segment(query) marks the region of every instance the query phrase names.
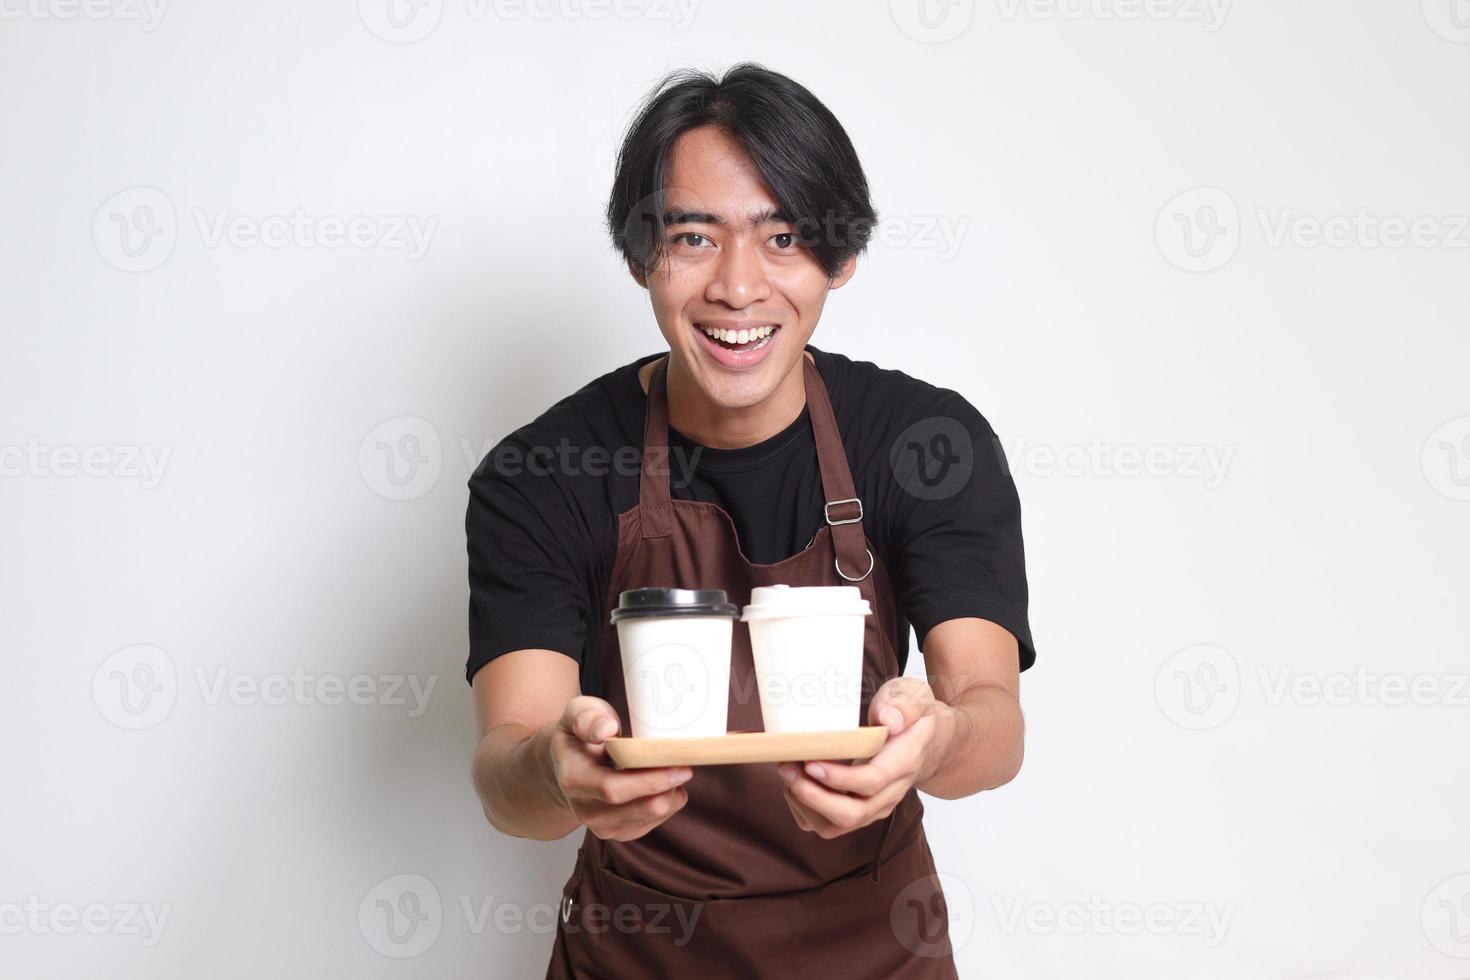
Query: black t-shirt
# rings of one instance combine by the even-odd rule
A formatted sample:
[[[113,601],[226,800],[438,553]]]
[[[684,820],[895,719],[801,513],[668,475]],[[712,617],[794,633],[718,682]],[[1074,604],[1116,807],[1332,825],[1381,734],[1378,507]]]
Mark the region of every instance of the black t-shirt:
[[[617,515],[637,505],[645,400],[637,369],[662,355],[653,353],[607,373],[556,404],[492,448],[470,478],[466,523],[470,591],[468,680],[486,663],[505,652],[538,647],[562,652],[579,663],[583,694],[602,694],[598,660],[607,591],[616,549]],[[1036,659],[1029,628],[1019,499],[993,429],[962,396],[894,371],[807,346],[829,391],[874,553],[888,568],[899,613],[895,643],[901,670],[907,658],[910,623],[921,647],[930,628],[950,618],[973,616],[996,622],[1018,638],[1022,671]],[[731,516],[745,558],[759,564],[779,562],[805,548],[823,523],[823,494],[808,410],[781,432],[748,448],[716,449],[698,445],[669,427],[671,496],[715,503]]]

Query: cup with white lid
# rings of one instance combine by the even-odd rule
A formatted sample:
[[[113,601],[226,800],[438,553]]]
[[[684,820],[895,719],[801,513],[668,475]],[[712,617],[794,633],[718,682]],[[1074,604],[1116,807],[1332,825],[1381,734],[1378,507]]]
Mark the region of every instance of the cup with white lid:
[[[852,730],[861,726],[861,711],[865,618],[872,610],[855,586],[796,587],[775,585],[754,588],[740,618],[748,625],[765,731],[770,732],[812,732]]]
[[[684,589],[655,587],[623,591],[609,618],[617,629],[632,736],[639,738],[690,738],[726,735],[733,622],[738,612],[722,589]]]

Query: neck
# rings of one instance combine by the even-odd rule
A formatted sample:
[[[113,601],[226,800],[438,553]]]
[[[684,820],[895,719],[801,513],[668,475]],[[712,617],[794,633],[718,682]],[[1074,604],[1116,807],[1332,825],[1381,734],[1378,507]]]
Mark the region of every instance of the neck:
[[[758,404],[743,408],[728,409],[711,404],[679,362],[671,361],[666,374],[666,391],[670,425],[698,444],[717,449],[737,449],[757,444],[781,432],[799,417],[806,403],[803,365],[810,356],[803,351],[803,356],[780,382],[771,395]]]

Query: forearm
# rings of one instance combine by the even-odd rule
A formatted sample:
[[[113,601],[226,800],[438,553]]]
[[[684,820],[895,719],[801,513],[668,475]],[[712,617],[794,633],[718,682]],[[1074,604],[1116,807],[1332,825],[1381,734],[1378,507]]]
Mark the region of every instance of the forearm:
[[[939,730],[933,744],[932,760],[915,785],[927,794],[942,798],[955,799],[1004,785],[1018,773],[1023,759],[1023,718],[1019,703],[1013,694],[1000,685],[987,683],[964,688],[948,703],[941,702],[937,719]]]
[[[473,781],[485,813],[491,824],[504,833],[514,836],[542,840],[560,839],[581,826],[559,789],[551,760],[550,743],[557,725],[552,722],[538,729],[509,724],[497,726],[486,733],[477,746],[473,763]]]

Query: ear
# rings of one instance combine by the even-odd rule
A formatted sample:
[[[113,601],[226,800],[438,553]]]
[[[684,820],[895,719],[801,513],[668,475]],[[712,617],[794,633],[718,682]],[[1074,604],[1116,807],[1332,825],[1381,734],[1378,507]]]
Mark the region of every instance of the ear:
[[[632,260],[628,260],[626,264],[630,274],[637,284],[646,289],[648,288],[647,278],[642,269]]]
[[[848,257],[838,271],[829,281],[829,289],[837,289],[850,280],[856,271],[857,255],[853,254]]]

